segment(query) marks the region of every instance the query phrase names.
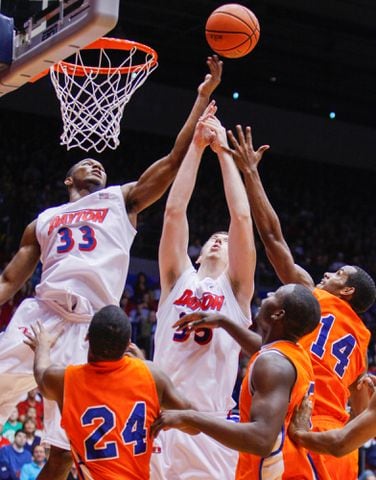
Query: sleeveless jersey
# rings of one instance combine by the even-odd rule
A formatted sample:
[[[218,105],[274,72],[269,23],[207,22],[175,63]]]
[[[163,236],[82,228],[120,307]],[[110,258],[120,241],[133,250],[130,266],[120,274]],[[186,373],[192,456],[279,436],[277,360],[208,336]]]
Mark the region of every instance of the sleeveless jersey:
[[[224,272],[218,279],[205,278],[199,281],[196,270],[190,266],[180,277],[163,304],[159,306],[157,314],[157,326],[155,338],[155,347],[154,362],[168,375],[179,392],[191,400],[200,411],[228,412],[235,404],[231,396],[237,375],[240,347],[236,341],[223,329],[203,329],[192,333],[182,332],[177,333],[171,326],[185,314],[196,312],[218,313],[226,315],[238,324],[247,329],[251,322],[242,311],[234,295],[229,280]]]
[[[348,387],[356,381],[358,377],[366,371],[367,350],[370,337],[370,333],[361,320],[356,314],[348,303],[326,291],[316,288],[313,293],[321,305],[321,320],[319,326],[312,332],[300,340],[301,345],[310,353],[315,376],[315,404],[312,416],[321,415],[334,418],[343,424],[347,422],[349,416],[345,409],[350,393]]]
[[[151,424],[159,414],[160,407],[155,382],[146,364],[141,360],[125,356],[120,360],[112,362],[101,362],[67,367],[64,379],[64,398],[61,425],[65,430],[70,441],[73,455],[84,479],[116,480],[114,479],[143,480],[150,479],[150,458],[152,450],[152,441],[149,430]]]
[[[53,300],[68,310],[72,310],[80,297],[89,301],[95,311],[109,304],[118,304],[125,285],[129,262],[129,253],[136,231],[129,221],[120,185],[100,190],[77,200],[57,207],[47,209],[38,216],[36,228],[36,235],[41,248],[41,259],[43,266],[41,282],[36,288],[37,297],[43,300]]]
[[[312,365],[309,356],[300,345],[286,341],[278,341],[262,347],[260,351],[252,356],[248,365],[247,373],[243,380],[240,395],[240,422],[249,422],[252,403],[251,382],[252,368],[258,357],[273,352],[283,355],[288,358],[295,368],[296,372],[296,380],[291,392],[290,400],[284,424],[274,446],[271,454],[267,457],[261,457],[240,451],[236,475],[236,480],[265,480],[288,479],[311,480],[319,478],[316,473],[306,450],[294,444],[287,435],[287,431],[290,420],[296,406],[300,405],[305,394],[313,389],[314,381]]]

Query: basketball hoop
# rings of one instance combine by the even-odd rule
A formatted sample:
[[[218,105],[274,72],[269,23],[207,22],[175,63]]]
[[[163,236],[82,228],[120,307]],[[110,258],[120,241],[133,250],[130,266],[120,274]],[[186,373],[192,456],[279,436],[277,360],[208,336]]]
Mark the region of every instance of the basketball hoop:
[[[50,68],[50,76],[60,103],[63,125],[63,132],[61,136],[61,145],[66,145],[67,149],[78,147],[86,151],[93,149],[100,153],[107,148],[115,149],[119,146],[120,123],[125,106],[129,101],[135,91],[142,86],[151,72],[158,66],[157,59],[157,53],[151,48],[140,43],[123,39],[101,38],[76,53],[74,62],[61,61]],[[127,51],[127,57],[114,66],[109,51]],[[97,66],[89,66],[87,59],[82,56],[86,51],[89,57],[92,51],[96,51],[96,60]]]

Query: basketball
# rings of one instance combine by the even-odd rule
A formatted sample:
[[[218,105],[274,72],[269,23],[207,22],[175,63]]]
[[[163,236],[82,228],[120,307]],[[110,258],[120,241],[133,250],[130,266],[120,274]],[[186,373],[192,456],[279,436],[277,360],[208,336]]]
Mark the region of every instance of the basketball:
[[[250,9],[238,4],[225,4],[213,11],[207,20],[205,28],[205,33],[207,42],[214,52],[221,56],[228,58],[239,58],[245,56],[253,50],[259,40],[260,30],[258,19]]]

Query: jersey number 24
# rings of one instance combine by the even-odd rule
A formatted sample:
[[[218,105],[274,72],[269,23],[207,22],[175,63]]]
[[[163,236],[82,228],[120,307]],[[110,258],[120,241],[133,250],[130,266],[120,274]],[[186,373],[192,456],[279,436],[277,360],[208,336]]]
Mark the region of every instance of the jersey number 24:
[[[106,441],[106,437],[116,426],[116,418],[115,413],[107,406],[101,405],[88,408],[81,417],[81,424],[85,427],[95,425],[99,419],[101,422],[88,437],[84,440],[85,456],[86,461],[102,460],[107,459],[114,459],[119,457],[118,445],[116,441]],[[121,437],[124,444],[133,444],[133,455],[137,456],[146,452],[147,448],[146,438],[147,434],[145,423],[146,415],[146,406],[145,402],[141,401],[135,403],[133,408],[125,423],[124,427],[121,433]],[[101,442],[103,446],[97,445]]]

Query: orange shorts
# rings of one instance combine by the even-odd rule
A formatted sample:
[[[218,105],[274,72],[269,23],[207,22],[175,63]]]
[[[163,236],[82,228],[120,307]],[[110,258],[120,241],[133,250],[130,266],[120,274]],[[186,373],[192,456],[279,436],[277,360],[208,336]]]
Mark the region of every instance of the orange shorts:
[[[358,450],[354,450],[354,451],[344,456],[339,458],[329,455],[325,455],[309,452],[314,462],[320,458],[332,480],[358,480]],[[312,418],[313,427],[313,431],[325,431],[337,428],[342,428],[344,425],[340,422],[328,417],[319,417],[317,416]]]

